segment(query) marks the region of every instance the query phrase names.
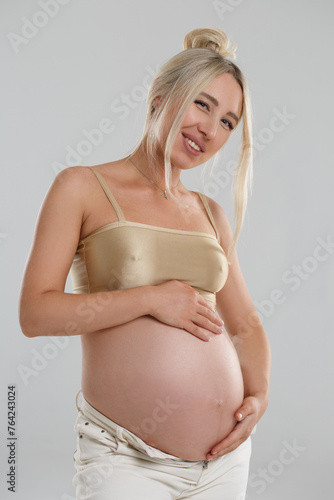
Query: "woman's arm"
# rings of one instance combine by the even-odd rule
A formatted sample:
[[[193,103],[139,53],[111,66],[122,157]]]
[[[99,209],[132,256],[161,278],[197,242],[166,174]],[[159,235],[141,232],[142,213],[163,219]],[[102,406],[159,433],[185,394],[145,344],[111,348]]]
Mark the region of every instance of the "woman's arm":
[[[242,406],[236,411],[235,416],[238,422],[233,431],[220,443],[213,447],[210,453],[217,452],[217,457],[231,451],[241,444],[248,437],[258,421],[264,413],[268,404],[271,357],[269,343],[260,320],[245,283],[240,267],[236,252],[231,261],[228,278],[222,290],[217,293],[217,311],[224,321],[224,325],[234,345],[238,355],[243,376],[245,392]],[[225,214],[218,204],[208,199],[221,239],[221,244],[226,253],[232,237],[232,231]]]
[[[111,292],[79,295],[64,293],[66,280],[77,248],[82,224],[87,216],[84,202],[91,194],[89,190],[89,174],[84,166],[65,169],[59,173],[48,192],[41,208],[36,227],[33,243],[27,263],[21,290],[19,309],[20,322],[23,333],[29,337],[48,335],[77,335],[101,329],[129,321],[141,315],[149,313],[148,290],[134,289],[130,291],[122,290]],[[133,307],[127,307],[130,300]]]
[[[150,314],[160,320],[185,329],[197,336],[204,339],[208,330],[217,334],[218,318],[202,298],[188,285],[175,281],[156,286],[145,286],[129,289],[87,294],[78,294],[64,293],[66,281],[78,245],[82,225],[88,215],[86,201],[93,195],[90,188],[91,174],[87,167],[71,167],[59,173],[46,196],[39,215],[31,251],[27,263],[21,290],[19,310],[21,328],[26,337],[46,336],[79,335],[96,331],[126,323],[141,316]]]

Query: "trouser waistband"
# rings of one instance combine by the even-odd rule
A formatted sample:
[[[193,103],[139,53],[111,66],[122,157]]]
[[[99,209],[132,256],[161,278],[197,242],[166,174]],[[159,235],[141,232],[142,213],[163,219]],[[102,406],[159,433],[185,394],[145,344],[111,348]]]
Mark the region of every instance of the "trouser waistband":
[[[76,400],[76,407],[82,414],[96,424],[103,428],[112,435],[116,437],[120,442],[128,443],[138,450],[143,452],[153,458],[162,459],[165,461],[169,461],[187,463],[192,466],[194,463],[207,462],[205,461],[196,462],[183,460],[182,458],[171,455],[149,445],[140,438],[127,429],[124,428],[104,415],[96,409],[86,400],[82,393],[82,400],[79,406],[78,400],[79,394],[83,392],[81,390],[77,393]]]

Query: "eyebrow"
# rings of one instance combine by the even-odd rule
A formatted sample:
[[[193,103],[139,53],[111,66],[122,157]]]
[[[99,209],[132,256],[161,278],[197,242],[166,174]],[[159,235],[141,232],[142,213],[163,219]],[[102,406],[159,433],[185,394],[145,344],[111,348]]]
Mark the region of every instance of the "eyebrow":
[[[216,98],[205,92],[202,92],[199,94],[205,97],[209,100],[210,100],[217,108],[219,104]],[[237,124],[239,121],[239,119],[236,114],[230,111],[226,113],[226,114],[232,117],[236,122]]]

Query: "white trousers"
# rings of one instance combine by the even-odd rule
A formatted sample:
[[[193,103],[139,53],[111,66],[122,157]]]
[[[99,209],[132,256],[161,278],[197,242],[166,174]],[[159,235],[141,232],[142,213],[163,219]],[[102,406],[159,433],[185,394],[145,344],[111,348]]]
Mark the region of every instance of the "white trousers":
[[[245,500],[251,449],[250,437],[234,451],[211,461],[186,461],[150,446],[134,434],[103,415],[82,398],[80,408],[77,403],[78,413],[74,428],[77,435],[77,448],[73,455],[76,472],[73,478],[73,484],[76,488],[76,500],[179,500],[183,499],[206,500]]]

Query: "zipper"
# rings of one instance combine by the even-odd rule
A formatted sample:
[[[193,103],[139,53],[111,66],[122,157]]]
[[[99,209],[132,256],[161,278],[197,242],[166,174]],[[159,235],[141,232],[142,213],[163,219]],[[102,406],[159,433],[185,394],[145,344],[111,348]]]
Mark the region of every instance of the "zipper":
[[[202,463],[203,468],[206,469],[208,468],[208,461],[207,460],[203,460]]]

